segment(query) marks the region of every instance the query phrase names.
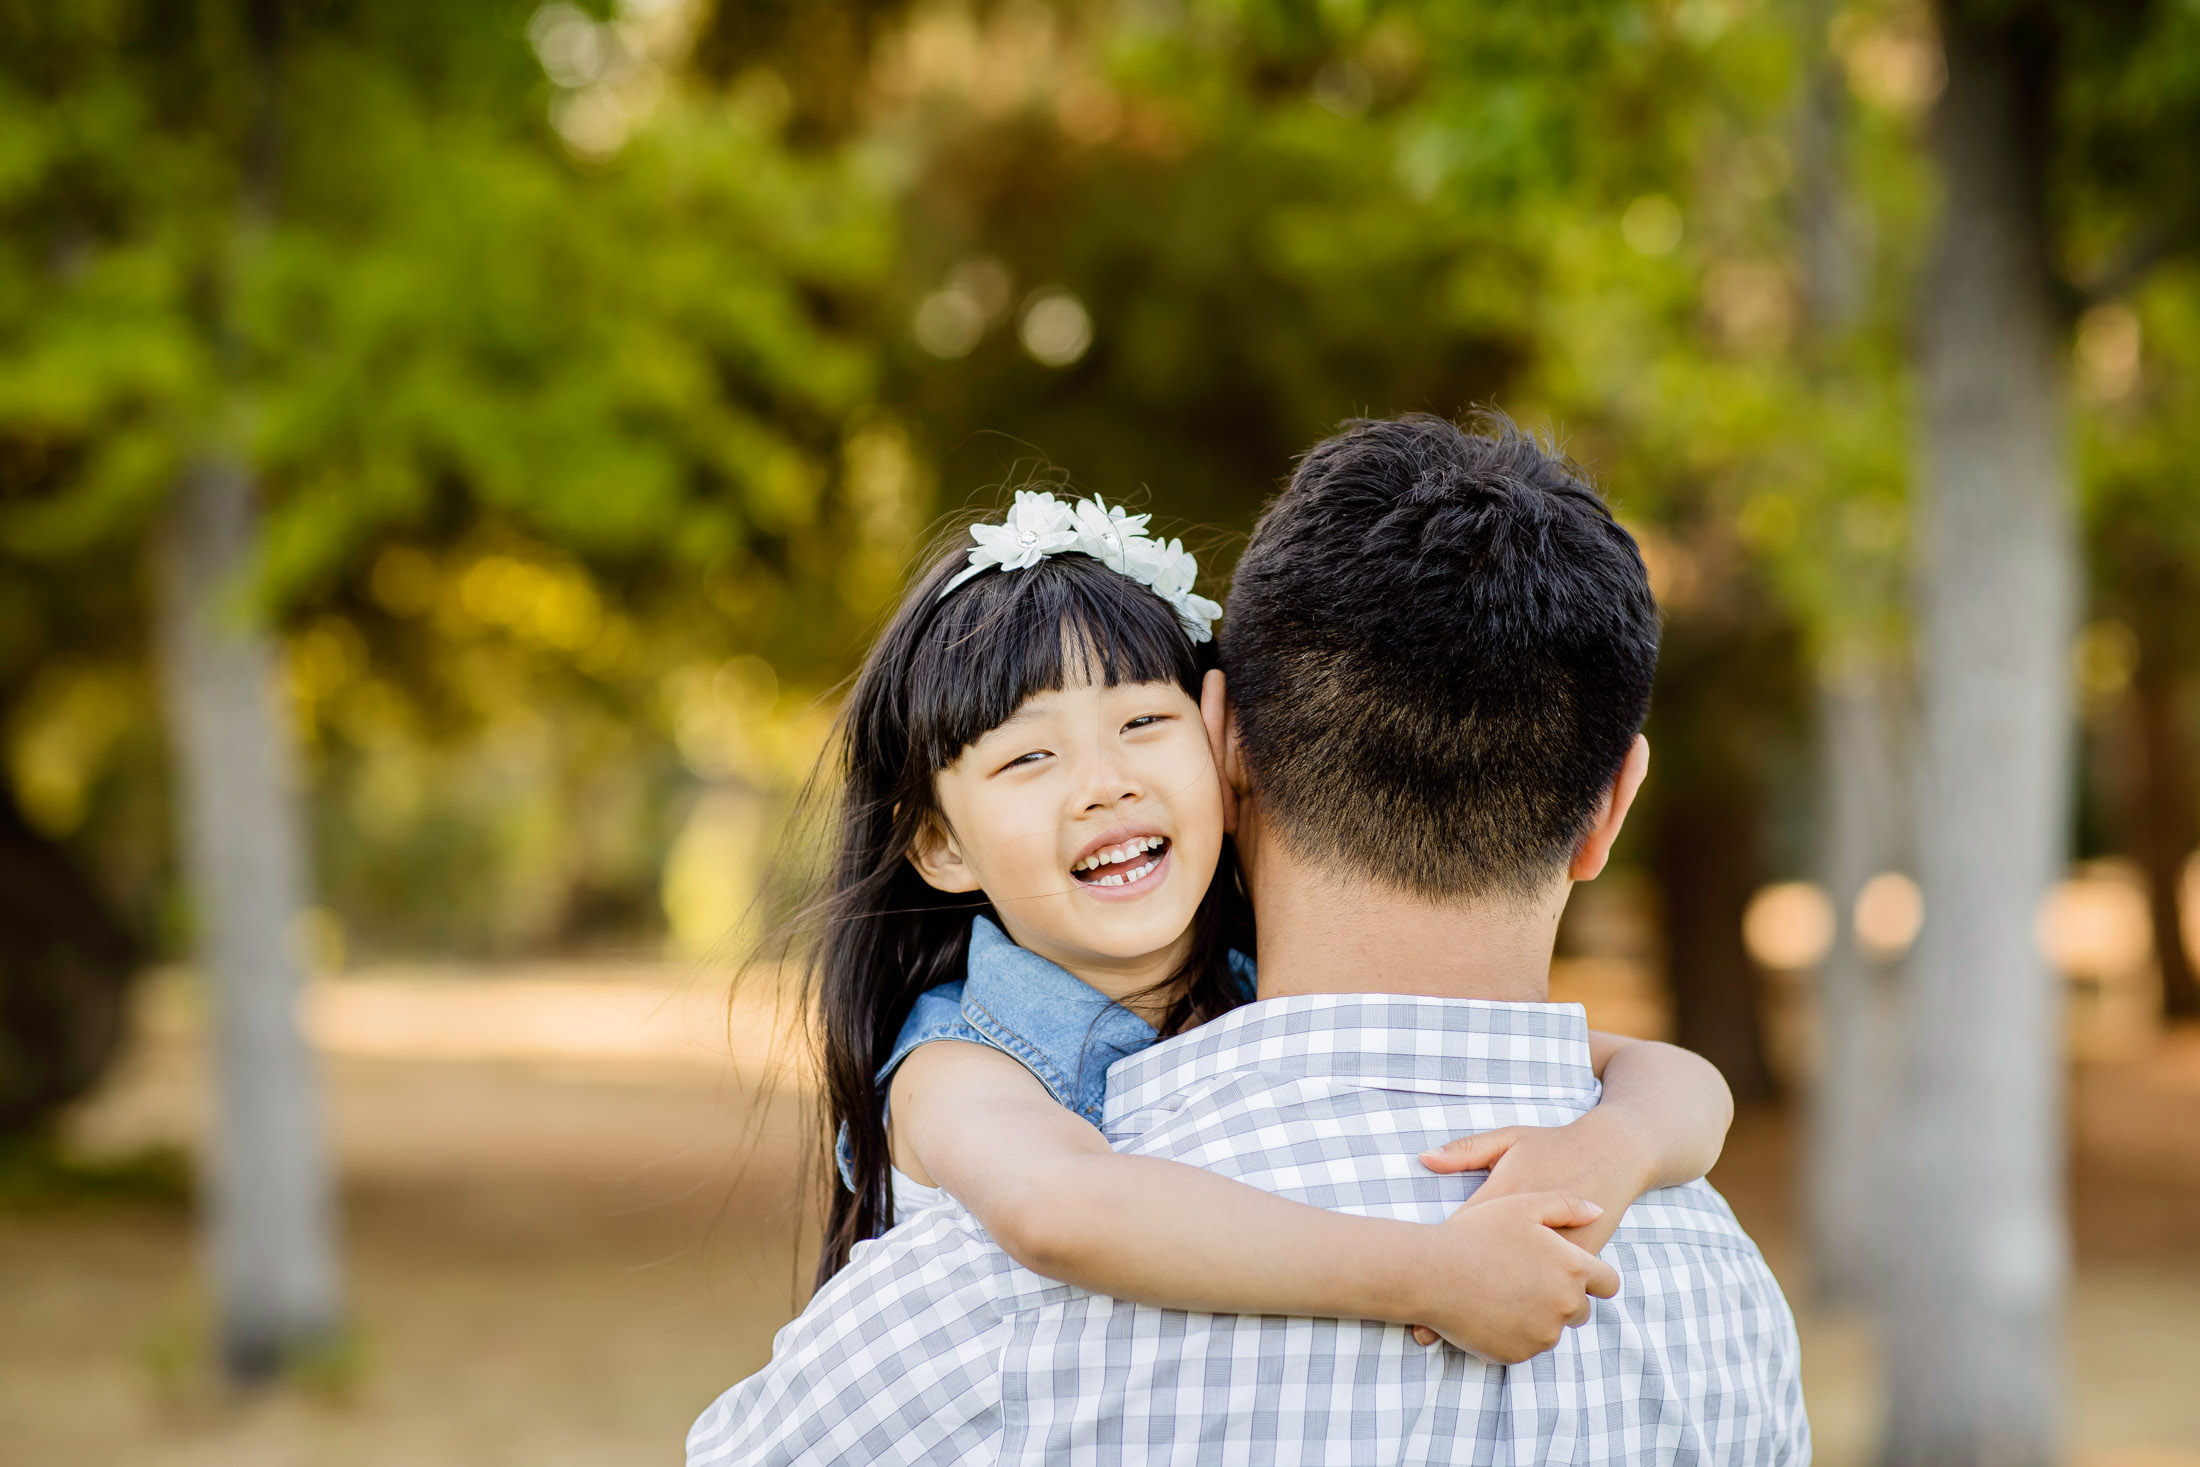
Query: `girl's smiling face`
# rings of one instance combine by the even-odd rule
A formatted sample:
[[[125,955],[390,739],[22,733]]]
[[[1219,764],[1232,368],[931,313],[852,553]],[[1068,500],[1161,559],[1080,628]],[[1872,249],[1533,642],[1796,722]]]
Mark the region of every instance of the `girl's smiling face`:
[[[1223,837],[1222,795],[1198,704],[1174,681],[1104,685],[1087,680],[1029,697],[1007,721],[978,738],[933,781],[939,811],[909,858],[930,885],[952,893],[983,889],[1014,940],[1119,1000],[1160,983],[1173,975],[1188,949],[1190,927],[1215,872]]]

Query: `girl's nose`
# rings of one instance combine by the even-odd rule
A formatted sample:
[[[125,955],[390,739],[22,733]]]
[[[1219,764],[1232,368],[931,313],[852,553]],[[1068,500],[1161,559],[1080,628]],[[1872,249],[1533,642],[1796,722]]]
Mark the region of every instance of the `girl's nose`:
[[[1141,785],[1131,770],[1119,760],[1108,755],[1099,755],[1092,760],[1082,791],[1082,808],[1088,811],[1099,810],[1135,800],[1142,795]]]

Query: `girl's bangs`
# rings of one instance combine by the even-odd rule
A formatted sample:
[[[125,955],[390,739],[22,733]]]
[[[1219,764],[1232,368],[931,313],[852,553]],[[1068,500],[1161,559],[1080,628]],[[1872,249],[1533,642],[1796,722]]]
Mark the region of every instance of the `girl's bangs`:
[[[1170,606],[1148,590],[1083,554],[1055,555],[1026,570],[987,572],[947,594],[916,653],[908,682],[907,726],[913,742],[934,772],[949,766],[971,743],[1005,722],[1032,696],[1089,680],[1111,687],[1127,683],[1174,682],[1196,699],[1202,672],[1195,649]]]

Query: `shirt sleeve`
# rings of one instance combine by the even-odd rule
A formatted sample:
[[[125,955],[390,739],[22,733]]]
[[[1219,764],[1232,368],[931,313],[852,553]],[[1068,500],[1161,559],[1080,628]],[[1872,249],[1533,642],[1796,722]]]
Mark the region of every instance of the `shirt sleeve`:
[[[884,1239],[859,1244],[848,1263],[775,1338],[772,1362],[716,1400],[693,1425],[686,1441],[688,1467],[777,1467],[781,1464],[990,1463],[998,1451],[1001,1430],[999,1361],[1012,1297],[1046,1283],[1016,1267],[961,1208],[952,1206],[929,1211]]]

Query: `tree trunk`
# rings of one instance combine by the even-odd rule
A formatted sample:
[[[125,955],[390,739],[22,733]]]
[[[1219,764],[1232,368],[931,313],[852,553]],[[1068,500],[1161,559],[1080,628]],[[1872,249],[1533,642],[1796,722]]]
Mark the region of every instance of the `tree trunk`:
[[[1877,634],[1854,630],[1882,620],[1875,576],[1850,581],[1849,603],[1834,609],[1817,685],[1820,873],[1837,913],[1836,938],[1817,974],[1817,1060],[1804,1106],[1809,1142],[1799,1177],[1816,1294],[1826,1302],[1851,1306],[1883,1303],[1890,1237],[1886,1214],[1897,1171],[1888,1161],[1894,1093],[1899,1072],[1899,968],[1862,951],[1854,924],[1857,899],[1867,880],[1883,871],[1914,869],[1913,779],[1907,679]],[[1808,63],[1797,126],[1796,230],[1803,273],[1808,361],[1818,385],[1830,387],[1842,339],[1853,331],[1862,312],[1866,271],[1851,210],[1843,141],[1848,121],[1848,81],[1827,40],[1836,0],[1810,0],[1799,8],[1799,46]]]
[[[141,957],[136,938],[62,846],[33,830],[23,818],[7,780],[0,775],[0,1137],[37,1131],[57,1108],[85,1093],[102,1075],[120,1046],[127,989]]]
[[[1749,788],[1715,784],[1662,790],[1652,839],[1667,954],[1668,985],[1674,999],[1674,1041],[1711,1061],[1721,1072],[1737,1100],[1747,1103],[1767,1099],[1775,1090],[1762,1039],[1756,977],[1741,938],[1743,913],[1761,878],[1761,808]]]
[[[1718,1066],[1739,1102],[1767,1100],[1775,1090],[1762,1030],[1761,982],[1744,945],[1741,920],[1750,899],[1766,877],[1765,812],[1770,770],[1799,721],[1801,693],[1793,677],[1798,658],[1790,630],[1752,584],[1737,581],[1714,597],[1669,605],[1649,730],[1655,772],[1645,791],[1646,849],[1657,887],[1676,1040]]]
[[[1822,874],[1839,918],[1836,941],[1819,970],[1817,1023],[1819,1050],[1808,1110],[1810,1146],[1804,1183],[1815,1292],[1828,1303],[1876,1306],[1884,1302],[1890,1239],[1886,1215],[1897,1172],[1888,1162],[1894,1095],[1900,1070],[1899,1011],[1901,964],[1885,962],[1862,950],[1853,920],[1858,894],[1873,875],[1913,865],[1909,747],[1900,730],[1903,695],[1889,668],[1875,663],[1827,676],[1820,693]]]
[[[1921,307],[1924,781],[1919,855],[1928,912],[1913,963],[1901,1288],[1890,1311],[1890,1464],[2045,1466],[2059,1458],[2059,1336],[2067,1247],[2062,1205],[2060,991],[2032,936],[2035,910],[2065,861],[2070,728],[2068,652],[2076,576],[2070,487],[2062,420],[2061,331],[2044,255],[2040,192],[2052,49],[2019,23],[1978,21],[1964,6],[1940,8],[1948,72],[1933,139],[1944,190],[1935,256]]]
[[[158,547],[155,610],[178,787],[185,874],[196,918],[198,965],[212,996],[217,1106],[207,1218],[223,1358],[233,1380],[264,1379],[296,1355],[334,1337],[340,1319],[335,1213],[312,1062],[296,1020],[303,973],[287,937],[307,886],[302,835],[293,801],[291,763],[270,640],[250,623],[240,599],[257,531],[251,482],[235,460],[209,457],[185,472]]]
[[[2174,1020],[2200,1016],[2200,991],[2183,938],[2183,884],[2186,862],[2195,844],[2195,796],[2188,762],[2190,754],[2180,717],[2176,669],[2169,665],[2169,636],[2163,635],[2142,646],[2140,668],[2132,690],[2139,756],[2138,777],[2129,782],[2130,800],[2126,821],[2127,839],[2145,874],[2160,982],[2163,1017]]]

